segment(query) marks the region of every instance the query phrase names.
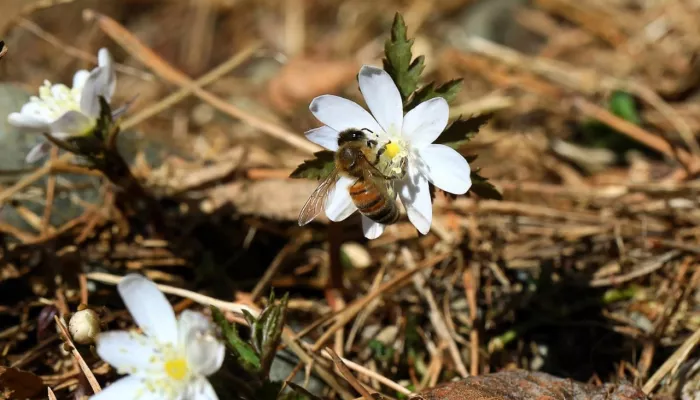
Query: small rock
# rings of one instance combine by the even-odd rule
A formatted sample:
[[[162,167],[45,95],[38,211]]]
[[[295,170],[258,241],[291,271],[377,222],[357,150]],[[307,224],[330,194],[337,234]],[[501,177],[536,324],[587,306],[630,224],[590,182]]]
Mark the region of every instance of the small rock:
[[[90,309],[85,309],[75,313],[70,319],[68,328],[74,342],[81,344],[93,344],[100,331],[100,319],[96,312]]]
[[[362,269],[366,268],[372,265],[372,258],[370,254],[365,247],[360,244],[353,242],[347,242],[342,245],[340,250],[342,254],[346,257],[348,262],[352,267]]]

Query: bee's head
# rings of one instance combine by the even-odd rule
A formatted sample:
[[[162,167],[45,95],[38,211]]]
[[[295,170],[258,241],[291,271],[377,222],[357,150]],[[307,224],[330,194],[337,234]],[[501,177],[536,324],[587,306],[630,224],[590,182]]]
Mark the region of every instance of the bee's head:
[[[367,137],[364,131],[352,128],[342,131],[339,135],[338,140],[338,144],[341,146],[348,143],[353,142],[366,141]]]

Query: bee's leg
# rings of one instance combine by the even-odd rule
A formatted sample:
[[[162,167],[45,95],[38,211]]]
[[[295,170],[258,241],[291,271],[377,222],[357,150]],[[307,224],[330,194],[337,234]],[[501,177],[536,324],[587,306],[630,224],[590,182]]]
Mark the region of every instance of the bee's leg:
[[[368,139],[367,144],[370,148],[373,148],[377,146],[378,144],[379,143],[375,140],[369,140]]]

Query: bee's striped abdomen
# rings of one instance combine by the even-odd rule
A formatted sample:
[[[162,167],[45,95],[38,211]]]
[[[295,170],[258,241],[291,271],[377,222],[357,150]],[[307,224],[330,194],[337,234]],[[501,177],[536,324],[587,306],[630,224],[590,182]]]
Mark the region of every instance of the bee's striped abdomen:
[[[376,222],[384,224],[393,224],[399,219],[399,213],[397,205],[393,199],[387,198],[384,195],[378,188],[362,179],[360,179],[349,188],[349,192],[354,204],[356,205],[361,213]]]

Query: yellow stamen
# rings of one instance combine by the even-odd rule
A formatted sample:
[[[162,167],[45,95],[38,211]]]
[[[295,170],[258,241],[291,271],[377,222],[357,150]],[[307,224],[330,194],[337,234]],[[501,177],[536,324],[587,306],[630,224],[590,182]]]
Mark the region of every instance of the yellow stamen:
[[[165,362],[165,370],[169,377],[175,380],[183,380],[187,376],[188,372],[188,368],[187,361],[181,357],[177,359],[173,359]]]
[[[401,150],[400,146],[396,143],[394,142],[390,142],[385,146],[385,150],[384,154],[386,154],[389,158],[393,159],[395,156],[399,154]]]

